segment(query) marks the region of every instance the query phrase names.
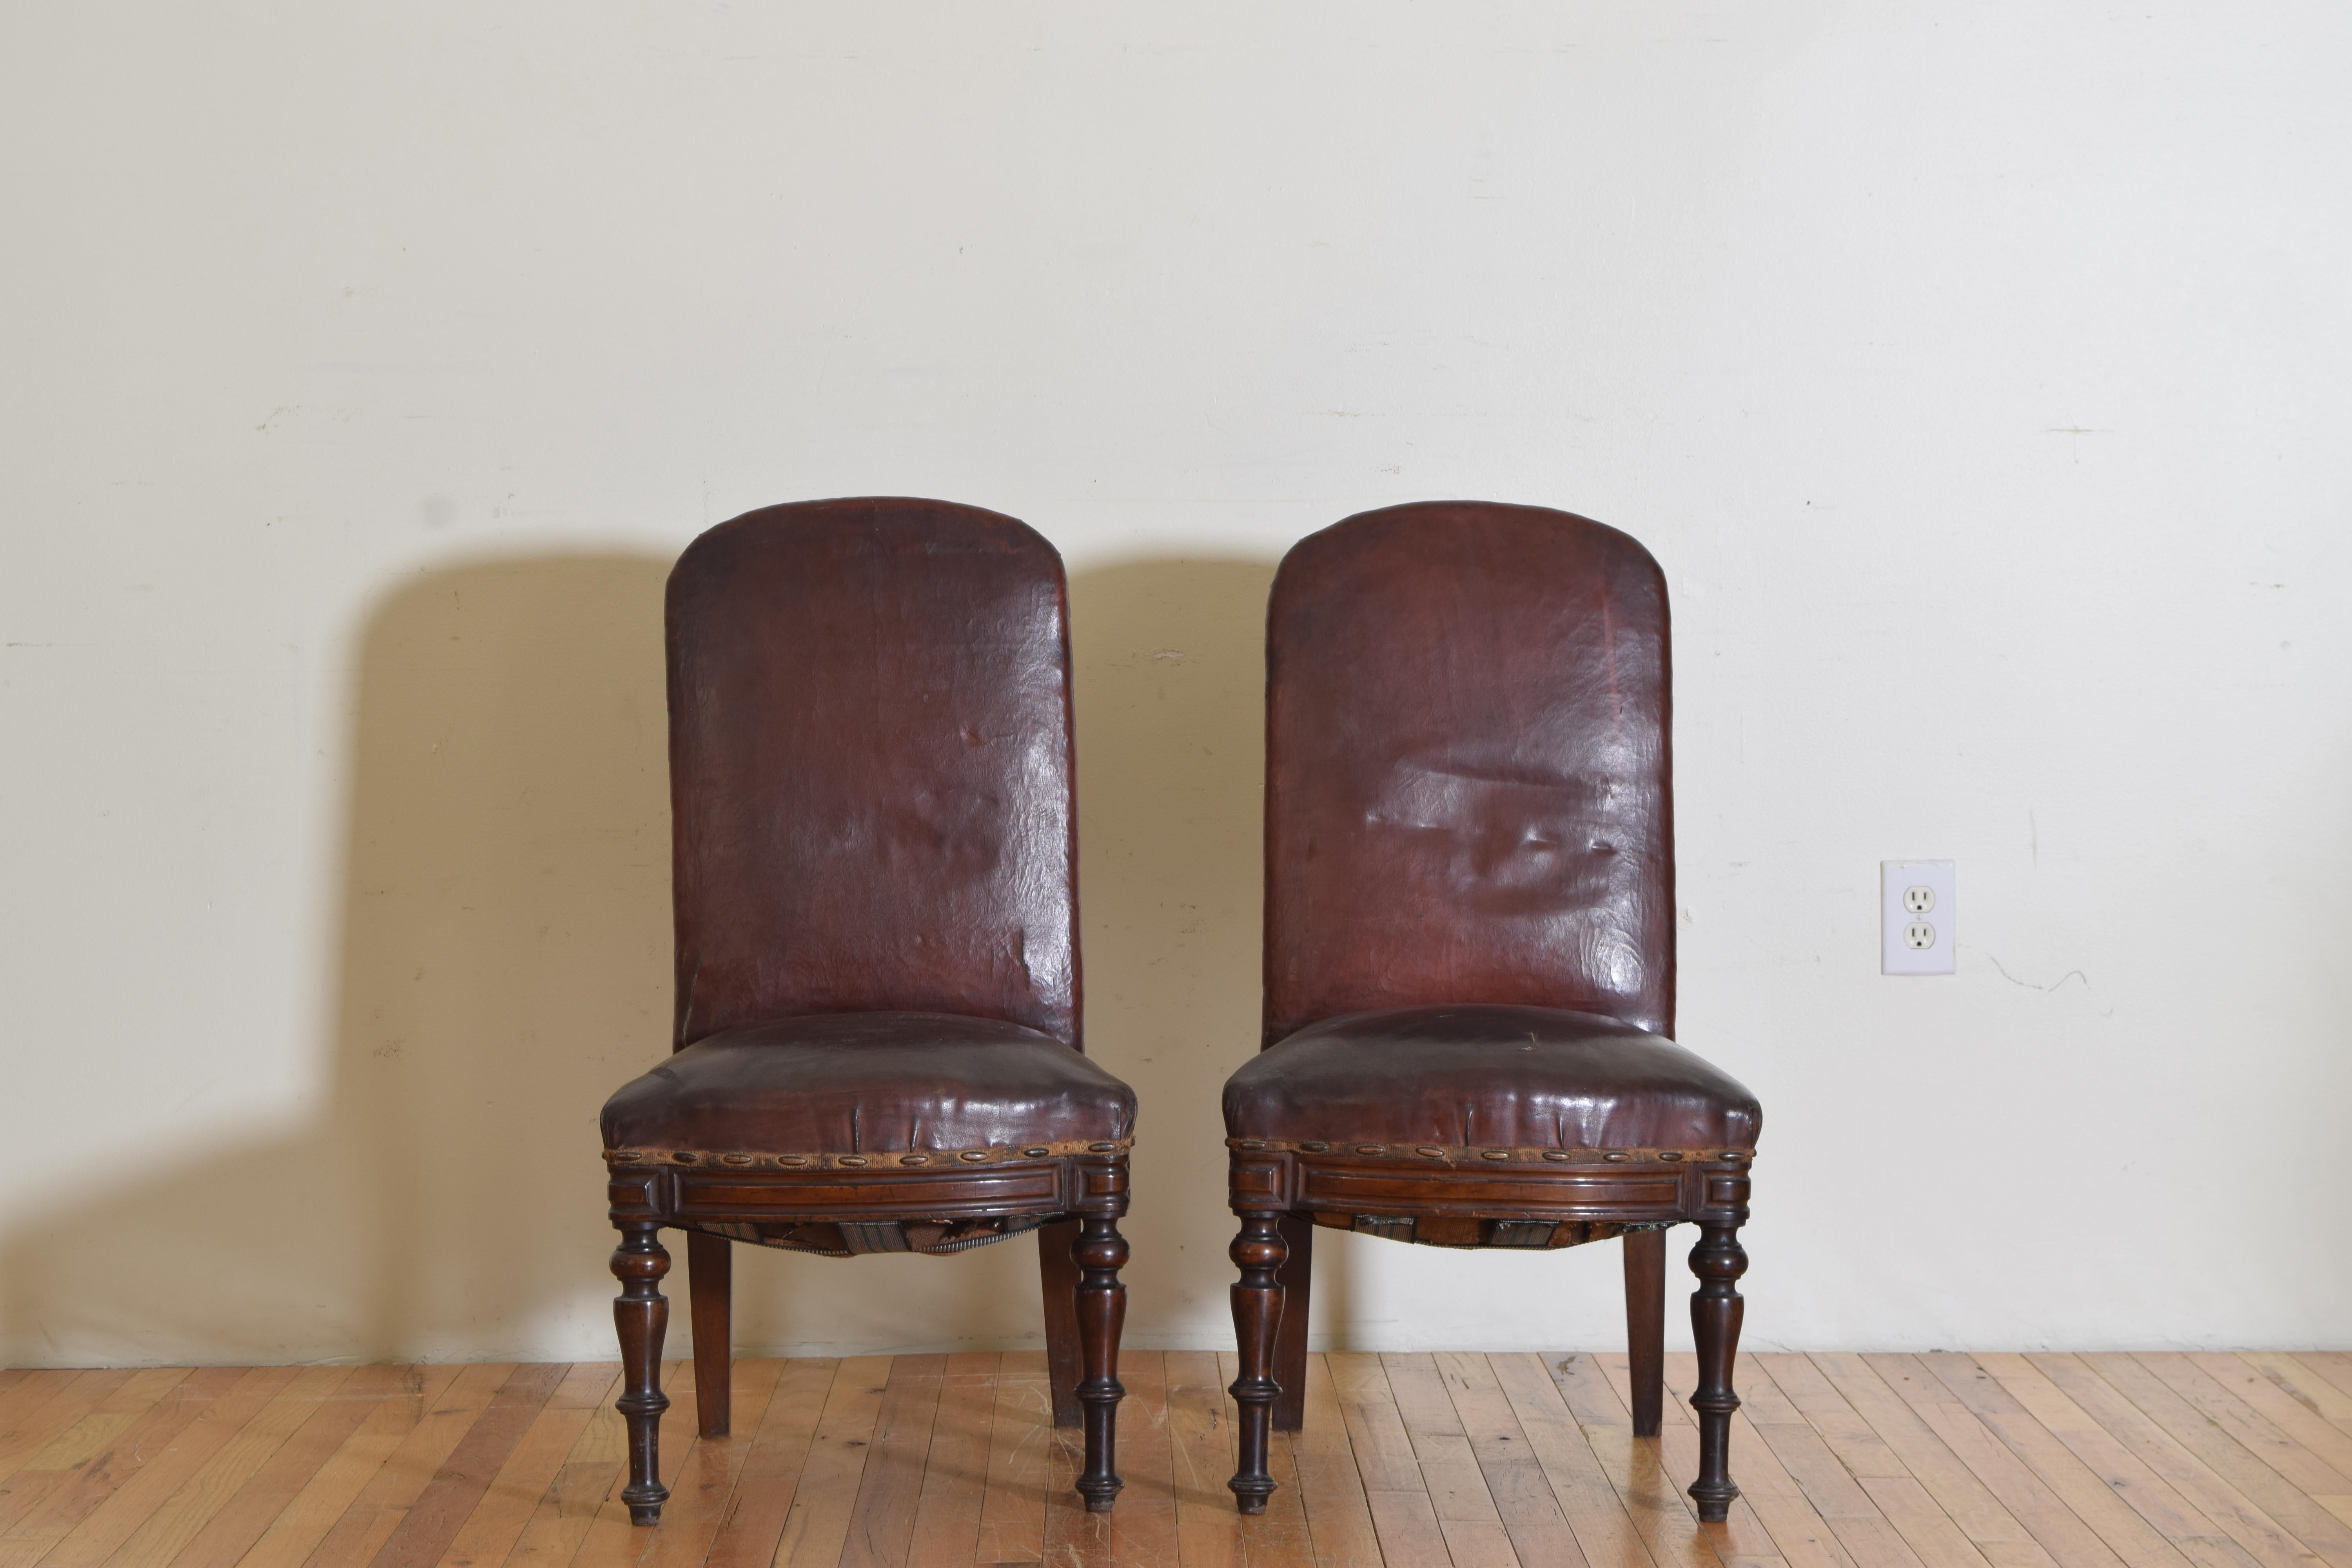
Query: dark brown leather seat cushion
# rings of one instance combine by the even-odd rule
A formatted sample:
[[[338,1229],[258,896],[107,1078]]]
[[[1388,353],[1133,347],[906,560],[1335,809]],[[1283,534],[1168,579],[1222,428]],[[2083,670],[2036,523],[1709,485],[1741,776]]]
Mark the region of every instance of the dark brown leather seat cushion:
[[[1134,1091],[1070,1046],[1029,1028],[999,1020],[934,1014],[875,1012],[796,1017],[709,1036],[614,1093],[601,1114],[607,1149],[800,1154],[968,1151],[1129,1139],[1135,1121]]]
[[[1599,1015],[1521,1005],[1450,1005],[1382,1010],[1333,1017],[1300,1030],[1255,1057],[1230,1078],[1223,1098],[1228,1133],[1234,1138],[1528,1149],[1715,1151],[1754,1148],[1762,1118],[1757,1097],[1709,1062],[1665,1037]]]

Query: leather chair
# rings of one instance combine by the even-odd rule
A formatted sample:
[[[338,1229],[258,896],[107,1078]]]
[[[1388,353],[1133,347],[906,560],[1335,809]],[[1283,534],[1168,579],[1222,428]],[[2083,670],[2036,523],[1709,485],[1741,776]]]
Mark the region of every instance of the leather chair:
[[[1690,1489],[1702,1521],[1722,1521],[1734,1496],[1727,1457],[1750,1166],[1761,1112],[1748,1090],[1671,1038],[1675,987],[1667,602],[1661,571],[1636,541],[1587,519],[1532,507],[1433,502],[1360,514],[1304,540],[1282,562],[1269,608],[1265,985],[1263,1049],[1225,1085],[1238,1342],[1239,1468],[1230,1485],[1245,1514],[1265,1508],[1268,1431],[1300,1426],[1314,1226],[1449,1247],[1549,1248],[1622,1236],[1636,1435],[1655,1436],[1662,1409],[1664,1227],[1695,1221],[1701,1473]]]
[[[1134,1093],[1082,1054],[1066,591],[1057,552],[1017,520],[929,500],[851,500],[770,507],[715,527],[690,544],[667,581],[667,627],[677,972],[675,1055],[614,1093],[602,1111],[616,1274],[633,1521],[654,1523],[668,1493],[657,1479],[665,1226],[687,1232],[700,1432],[729,1433],[730,1245],[740,1241],[838,1258],[877,1252],[950,1253],[1036,1232],[1056,1423],[1086,1430],[1081,1492],[1090,1511],[1112,1506],[1119,1331]]]

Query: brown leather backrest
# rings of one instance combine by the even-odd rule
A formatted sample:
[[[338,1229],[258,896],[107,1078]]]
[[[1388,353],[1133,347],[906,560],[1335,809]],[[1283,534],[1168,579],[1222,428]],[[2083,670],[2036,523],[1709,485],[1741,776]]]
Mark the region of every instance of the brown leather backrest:
[[[861,499],[789,504],[751,512],[706,531],[687,549],[667,583],[678,1047],[726,1029],[793,1016],[886,1010],[974,1015],[1013,1021],[1079,1046],[1080,1006],[1066,590],[1059,554],[1024,523],[981,509],[921,500]]]
[[[1268,645],[1265,1045],[1328,1016],[1381,1008],[1465,1002],[1543,1005],[1601,1014],[1657,1032],[1672,1032],[1675,979],[1667,597],[1661,570],[1638,542],[1586,518],[1534,507],[1439,501],[1359,514],[1299,542],[1284,559],[1271,593]]]

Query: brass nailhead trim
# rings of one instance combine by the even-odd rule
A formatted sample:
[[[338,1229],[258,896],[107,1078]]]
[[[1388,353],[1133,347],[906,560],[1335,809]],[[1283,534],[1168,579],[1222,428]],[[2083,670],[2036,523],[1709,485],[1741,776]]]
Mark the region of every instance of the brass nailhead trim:
[[[1228,1138],[1228,1146],[1236,1151],[1294,1149],[1304,1155],[1347,1152],[1366,1156],[1398,1156],[1412,1153],[1424,1158],[1448,1161],[1475,1159],[1496,1164],[1537,1161],[1556,1163],[1602,1161],[1614,1163],[1651,1161],[1667,1164],[1696,1163],[1744,1167],[1756,1158],[1752,1150],[1606,1149],[1568,1149],[1525,1147],[1490,1148],[1379,1143],[1338,1144],[1318,1140],[1245,1139]]]
[[[1118,1155],[1129,1146],[1124,1141],[1075,1142],[1039,1144],[1019,1150],[985,1148],[965,1151],[879,1151],[869,1154],[774,1153],[755,1151],[657,1148],[606,1149],[603,1156],[614,1169],[646,1163],[714,1169],[721,1167],[747,1170],[768,1168],[799,1171],[833,1167],[855,1169],[875,1164],[898,1164],[912,1168],[959,1163],[980,1164],[1017,1158],[1040,1159],[1074,1156],[1083,1152],[1102,1155]]]

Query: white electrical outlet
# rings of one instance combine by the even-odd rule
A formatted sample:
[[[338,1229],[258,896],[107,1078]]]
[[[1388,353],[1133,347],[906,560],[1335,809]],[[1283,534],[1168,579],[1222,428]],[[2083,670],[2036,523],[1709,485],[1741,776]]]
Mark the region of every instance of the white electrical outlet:
[[[1955,971],[1955,862],[1948,860],[1882,861],[1882,973],[1890,975],[1952,974]]]

